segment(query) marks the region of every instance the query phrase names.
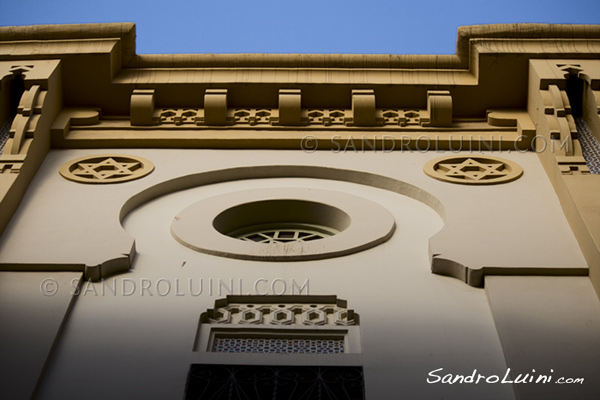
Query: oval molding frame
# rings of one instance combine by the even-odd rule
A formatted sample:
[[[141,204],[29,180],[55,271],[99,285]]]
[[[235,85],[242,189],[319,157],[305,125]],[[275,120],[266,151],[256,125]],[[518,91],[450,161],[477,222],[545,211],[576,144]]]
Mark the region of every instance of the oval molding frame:
[[[392,236],[396,227],[392,214],[384,207],[372,201],[348,193],[315,189],[286,188],[282,189],[261,189],[241,191],[212,197],[196,202],[179,212],[174,218],[171,224],[171,234],[181,244],[196,251],[219,256],[239,259],[269,261],[293,261],[323,259],[347,255],[366,250],[386,241]],[[245,204],[273,201],[274,200],[290,200],[320,204],[338,209],[349,217],[350,221],[347,227],[337,234],[316,241],[263,244],[241,240],[219,232],[215,227],[214,220],[226,211]]]

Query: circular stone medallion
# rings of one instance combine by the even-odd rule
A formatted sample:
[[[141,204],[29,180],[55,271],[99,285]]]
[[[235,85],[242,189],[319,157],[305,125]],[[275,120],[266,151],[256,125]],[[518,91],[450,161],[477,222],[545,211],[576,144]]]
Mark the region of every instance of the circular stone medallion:
[[[119,183],[138,179],[152,172],[154,168],[153,163],[142,157],[127,155],[94,155],[79,158],[68,162],[62,165],[59,171],[62,176],[69,180],[80,183],[100,184]]]
[[[424,168],[424,172],[431,177],[440,180],[453,183],[479,185],[506,183],[517,179],[523,174],[523,170],[517,163],[496,157],[486,156],[464,156],[451,156],[434,159],[425,164]]]

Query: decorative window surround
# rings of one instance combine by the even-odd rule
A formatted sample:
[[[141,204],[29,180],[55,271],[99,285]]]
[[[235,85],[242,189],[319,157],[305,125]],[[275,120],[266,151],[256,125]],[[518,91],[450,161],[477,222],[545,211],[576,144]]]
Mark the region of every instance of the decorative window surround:
[[[244,349],[236,348],[224,352],[240,353],[244,352],[259,353],[274,353],[278,351],[258,351],[259,346],[268,347],[268,342],[274,340],[333,341],[331,342],[320,342],[321,351],[314,350],[295,351],[289,349],[281,354],[298,353],[324,354],[341,353],[360,353],[360,337],[359,316],[352,310],[347,308],[346,301],[338,300],[336,296],[282,295],[284,296],[231,296],[215,301],[215,308],[202,313],[193,351],[213,352],[221,339],[262,339],[264,344]]]
[[[367,199],[346,193],[313,189],[309,191],[293,188],[259,189],[242,191],[211,197],[192,204],[180,211],[173,219],[171,225],[171,234],[180,244],[199,252],[225,257],[250,260],[257,260],[278,262],[323,259],[347,255],[362,251],[385,242],[392,236],[396,226],[393,215],[384,207]],[[260,243],[253,241],[239,239],[237,234],[259,230],[261,226],[269,227],[272,223],[282,223],[291,226],[299,224],[319,225],[330,229],[337,234],[314,241],[296,241],[284,243]],[[368,214],[363,210],[369,210]]]

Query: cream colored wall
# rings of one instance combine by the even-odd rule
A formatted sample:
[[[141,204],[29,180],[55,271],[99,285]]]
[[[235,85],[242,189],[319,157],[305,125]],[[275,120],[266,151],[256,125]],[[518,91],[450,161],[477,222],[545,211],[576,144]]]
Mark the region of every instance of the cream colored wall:
[[[525,170],[523,177],[507,184],[478,187],[451,184],[430,178],[422,172],[423,165],[431,159],[455,153],[383,152],[352,153],[273,151],[163,150],[122,149],[113,153],[143,156],[155,162],[156,170],[146,178],[116,185],[84,185],[65,180],[57,172],[62,164],[85,154],[105,154],[106,149],[51,151],[30,192],[15,215],[0,246],[0,263],[10,263],[94,265],[132,253],[133,238],[122,229],[118,218],[122,208],[131,198],[142,192],[142,198],[150,196],[152,190],[167,191],[192,185],[207,171],[233,171],[225,175],[227,179],[235,179],[235,168],[258,165],[319,166],[341,170],[364,171],[414,186],[398,185],[399,189],[430,203],[442,202],[439,211],[447,218],[443,229],[432,238],[432,252],[476,269],[488,266],[507,268],[559,268],[567,271],[587,268],[576,241],[562,212],[557,197],[540,164],[535,153],[498,152],[492,153],[519,163]],[[338,173],[335,179],[356,179],[350,174]],[[374,175],[372,185],[390,185]],[[64,225],[65,220],[79,221],[76,226]],[[322,176],[334,176],[333,172],[323,169]],[[37,252],[28,251],[32,246],[41,250]],[[188,176],[180,181],[174,178]]]
[[[511,399],[512,385],[473,385],[455,386],[425,383],[429,372],[439,368],[454,374],[470,374],[474,369],[487,374],[504,374],[507,368],[485,292],[452,278],[431,274],[428,238],[444,237],[450,223],[456,224],[459,236],[447,240],[464,259],[515,266],[580,266],[584,261],[535,154],[500,154],[520,164],[526,172],[520,180],[498,186],[470,187],[433,180],[422,172],[423,163],[442,154],[412,152],[348,154],[254,151],[158,150],[126,149],[118,152],[150,158],[157,168],[145,178],[127,183],[89,186],[65,180],[57,172],[65,161],[106,150],[52,150],[3,238],[1,258],[31,262],[46,260],[69,262],[113,256],[123,238],[135,237],[137,254],[131,271],[92,286],[84,285],[40,386],[39,398],[57,398],[80,390],[91,398],[139,396],[170,398],[182,396],[189,363],[342,364],[364,366],[368,398],[426,397]],[[377,202],[393,214],[398,228],[390,241],[363,252],[344,257],[314,261],[272,263],[229,259],[201,254],[178,244],[169,233],[170,220],[183,208],[203,198],[249,189],[282,187],[311,188],[346,192]],[[234,294],[239,294],[239,278],[245,290],[252,292],[254,283],[261,277],[271,283],[277,279],[302,285],[308,280],[309,294],[333,294],[346,301],[361,317],[361,353],[323,356],[227,355],[192,351],[200,314],[212,307],[219,294],[218,278],[229,284],[229,277],[234,279]],[[323,179],[299,178],[254,179],[201,186],[167,194],[136,208],[119,226],[119,213],[125,201],[148,187],[188,174],[241,166],[282,165],[318,165],[342,169],[366,171],[407,182],[434,195],[444,207],[446,222],[429,206],[407,195],[355,183]],[[171,283],[170,294],[159,297],[155,284],[162,279]],[[193,279],[195,292],[202,277],[205,291],[199,296],[190,295],[187,280]],[[128,297],[122,294],[123,281],[128,289],[135,283],[135,293]],[[151,296],[141,289],[143,279],[150,283]],[[176,295],[174,286],[179,280],[181,297]],[[91,390],[88,382],[101,382]],[[213,294],[207,292],[212,277]],[[117,296],[109,291],[116,284]],[[36,253],[28,251],[34,243]]]
[[[38,384],[43,373],[45,365],[60,334],[63,323],[68,317],[74,298],[70,295],[71,283],[77,284],[82,277],[81,272],[25,272],[4,271],[0,273],[0,372],[0,385],[3,397],[13,399],[24,399],[33,398]],[[51,293],[57,291],[52,295],[44,295],[39,288],[43,287]]]

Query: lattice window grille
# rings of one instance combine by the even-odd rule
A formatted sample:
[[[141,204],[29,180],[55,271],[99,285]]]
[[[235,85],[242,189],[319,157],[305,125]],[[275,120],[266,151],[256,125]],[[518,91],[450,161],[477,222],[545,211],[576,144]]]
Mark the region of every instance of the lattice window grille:
[[[212,349],[213,352],[235,353],[252,353],[275,354],[337,354],[344,353],[344,339],[317,339],[295,338],[275,338],[215,337]]]
[[[185,400],[201,400],[205,399],[218,400],[309,400],[361,400],[365,398],[365,394],[363,368],[356,366],[279,366],[257,365],[224,365],[192,364],[188,373]]]

